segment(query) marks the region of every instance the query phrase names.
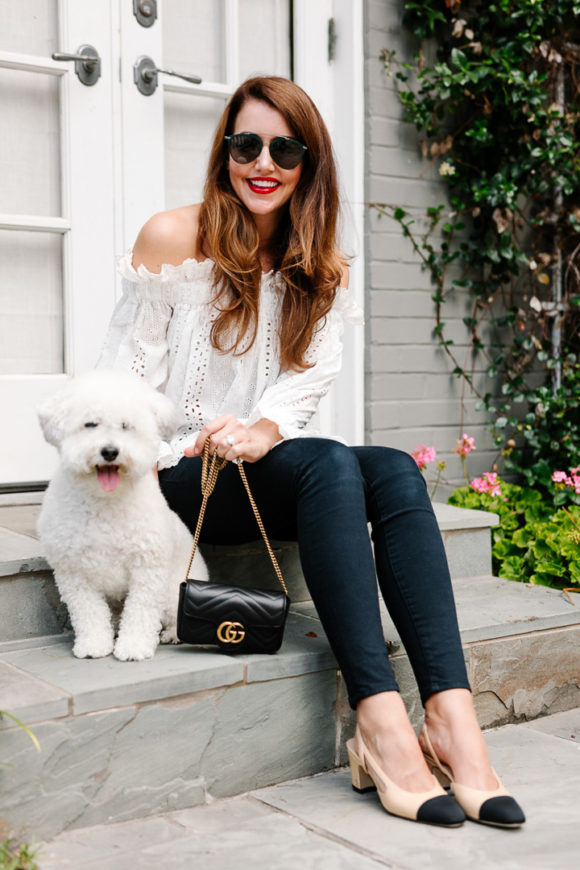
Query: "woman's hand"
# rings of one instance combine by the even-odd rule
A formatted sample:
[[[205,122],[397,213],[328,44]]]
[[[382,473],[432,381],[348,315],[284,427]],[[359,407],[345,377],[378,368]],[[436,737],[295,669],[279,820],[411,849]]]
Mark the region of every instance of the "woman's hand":
[[[281,439],[277,424],[264,418],[251,426],[247,427],[232,415],[228,414],[216,418],[206,424],[200,432],[194,445],[185,449],[184,454],[189,457],[201,456],[205,443],[208,438],[212,452],[217,449],[218,455],[230,461],[240,458],[245,461],[253,463],[265,456],[274,444]]]

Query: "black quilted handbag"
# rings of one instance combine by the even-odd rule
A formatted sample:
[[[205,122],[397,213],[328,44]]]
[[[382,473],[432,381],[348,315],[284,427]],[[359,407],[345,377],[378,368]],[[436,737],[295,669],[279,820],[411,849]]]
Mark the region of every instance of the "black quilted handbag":
[[[177,635],[182,642],[200,645],[217,645],[228,652],[251,653],[274,653],[280,648],[290,601],[281,570],[273,552],[247,480],[242,462],[238,461],[238,467],[259,527],[283,592],[240,587],[195,580],[188,577],[197,547],[208,499],[215,486],[219,471],[228,463],[214,454],[209,462],[209,446],[207,440],[202,460],[202,488],[203,496],[185,581],[181,583],[178,609]]]

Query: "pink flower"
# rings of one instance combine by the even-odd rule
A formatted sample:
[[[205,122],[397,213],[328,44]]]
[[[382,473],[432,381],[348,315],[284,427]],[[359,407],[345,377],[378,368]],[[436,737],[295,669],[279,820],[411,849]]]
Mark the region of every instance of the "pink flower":
[[[552,477],[552,481],[557,484],[561,484],[574,490],[576,494],[580,494],[580,466],[570,469],[569,474],[563,471],[554,471]]]
[[[487,472],[483,474],[487,484],[487,491],[489,495],[493,497],[501,495],[501,490],[500,483],[497,476],[497,473],[491,473]]]
[[[463,433],[462,439],[457,439],[457,445],[453,452],[455,452],[461,456],[464,457],[468,456],[472,451],[476,449],[475,444],[475,440],[473,437],[469,437],[466,433]]]
[[[567,483],[568,479],[566,472],[562,471],[555,471],[552,476],[552,481],[558,483]]]
[[[477,492],[490,495],[491,497],[500,496],[501,492],[500,481],[499,481],[496,473],[485,472],[482,477],[475,478],[471,482],[471,487]]]
[[[434,462],[436,459],[436,452],[433,446],[429,447],[422,445],[416,446],[411,454],[421,471],[425,469],[428,463]]]
[[[480,477],[475,477],[471,482],[471,487],[476,491],[480,493],[485,493],[486,489],[485,481]]]

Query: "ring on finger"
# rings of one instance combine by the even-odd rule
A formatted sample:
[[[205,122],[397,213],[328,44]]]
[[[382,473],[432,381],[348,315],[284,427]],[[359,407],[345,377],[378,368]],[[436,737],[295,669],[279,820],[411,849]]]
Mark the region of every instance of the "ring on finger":
[[[229,434],[228,434],[225,439],[228,444],[233,447],[235,445],[236,441],[235,437],[233,435]]]

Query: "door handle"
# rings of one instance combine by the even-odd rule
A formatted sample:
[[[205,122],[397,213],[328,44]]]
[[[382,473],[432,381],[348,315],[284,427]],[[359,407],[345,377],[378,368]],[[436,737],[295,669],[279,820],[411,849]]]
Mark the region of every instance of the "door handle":
[[[51,56],[53,60],[60,61],[74,61],[75,65],[75,72],[80,81],[87,86],[91,86],[96,83],[101,74],[101,59],[96,49],[91,44],[83,44],[79,48],[76,54],[61,52],[54,52]]]
[[[152,95],[158,87],[158,74],[162,73],[167,75],[174,76],[195,84],[201,84],[202,78],[196,75],[179,73],[174,71],[157,68],[153,60],[147,56],[141,56],[136,61],[133,68],[134,72],[134,82],[140,92],[145,95]]]

